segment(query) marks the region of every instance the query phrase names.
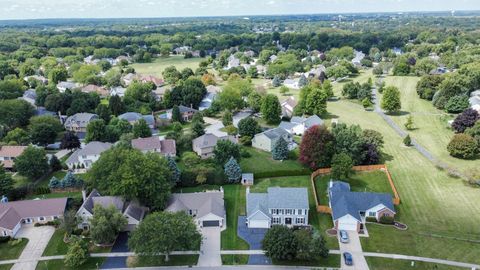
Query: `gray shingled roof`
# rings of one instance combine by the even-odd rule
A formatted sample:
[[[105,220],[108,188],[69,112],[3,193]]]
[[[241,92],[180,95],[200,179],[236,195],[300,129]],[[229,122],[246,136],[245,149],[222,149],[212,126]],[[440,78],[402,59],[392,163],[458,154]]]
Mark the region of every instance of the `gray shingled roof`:
[[[349,184],[341,181],[333,181],[329,189],[329,193],[333,219],[335,220],[349,214],[358,220],[361,221],[360,211],[365,211],[382,203],[387,208],[394,212],[395,212],[392,198],[392,195],[385,193],[361,192],[351,192]]]
[[[155,121],[153,116],[151,115],[143,115],[139,113],[135,112],[128,112],[118,116],[119,119],[121,119],[125,120],[129,122],[135,122],[141,119],[142,117],[146,121],[148,125],[154,125]]]
[[[255,214],[259,210],[263,213],[268,216],[270,216],[268,209],[268,194],[264,193],[248,193],[247,196],[247,218]]]
[[[78,156],[79,157],[85,155],[85,156],[92,155],[98,155],[112,147],[112,143],[107,143],[95,141],[88,143],[84,148],[76,150],[66,161],[67,164],[75,163],[79,162]]]
[[[285,129],[278,127],[276,128],[270,129],[262,133],[255,135],[257,136],[261,134],[263,134],[269,138],[271,139],[275,139],[280,137],[288,133]]]
[[[128,206],[124,212],[124,214],[125,214],[139,221],[141,221],[143,218],[145,214],[145,209],[139,205],[135,203],[131,202]]]
[[[283,121],[282,121],[279,126],[281,128],[287,130],[289,130],[296,126],[296,124],[294,123]]]
[[[76,125],[80,127],[86,128],[90,121],[95,120],[93,119],[98,119],[98,115],[90,113],[77,113],[73,115],[68,117],[65,122],[65,127],[70,127],[74,125]]]
[[[223,196],[223,192],[198,192],[194,193],[176,193],[172,194],[167,205],[166,211],[174,212],[190,210],[197,210],[197,217],[202,217],[210,213],[212,213],[218,216],[225,218],[226,214],[225,209]]]
[[[267,193],[247,193],[247,218],[254,214],[259,210],[269,217],[270,215],[268,210],[273,208],[296,209],[309,209],[308,192],[308,188],[289,188],[275,187],[271,187],[267,189]]]

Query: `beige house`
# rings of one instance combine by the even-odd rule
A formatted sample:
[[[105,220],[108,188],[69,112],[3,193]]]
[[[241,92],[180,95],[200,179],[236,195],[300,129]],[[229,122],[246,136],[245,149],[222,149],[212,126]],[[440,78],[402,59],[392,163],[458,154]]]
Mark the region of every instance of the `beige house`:
[[[172,156],[172,157],[176,155],[176,145],[175,140],[171,139],[162,139],[158,136],[152,136],[152,137],[132,139],[131,143],[132,147],[141,151],[145,153],[151,152],[160,154],[164,156]]]
[[[193,150],[198,155],[203,159],[209,158],[214,156],[213,152],[216,145],[219,140],[228,140],[234,143],[237,143],[237,139],[233,136],[229,136],[219,137],[213,134],[205,134],[193,140],[192,144]]]
[[[291,134],[281,127],[270,129],[261,133],[255,135],[252,141],[252,147],[265,151],[270,152],[272,151],[272,149],[276,142],[281,136],[289,145],[289,150],[293,150],[296,146],[294,142]]]
[[[87,126],[91,121],[99,118],[98,115],[90,113],[78,113],[68,117],[65,121],[64,125],[66,130],[75,132],[76,133],[86,133],[86,130]]]
[[[2,164],[3,165],[5,169],[13,169],[14,161],[18,156],[20,156],[27,147],[28,146],[0,146],[0,164]]]

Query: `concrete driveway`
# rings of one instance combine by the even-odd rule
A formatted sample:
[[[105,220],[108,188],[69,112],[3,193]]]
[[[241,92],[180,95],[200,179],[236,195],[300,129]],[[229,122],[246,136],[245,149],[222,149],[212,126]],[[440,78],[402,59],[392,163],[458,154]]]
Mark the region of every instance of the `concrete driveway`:
[[[339,241],[341,256],[341,269],[369,270],[368,265],[364,256],[361,244],[359,237],[358,232],[354,231],[347,231],[349,238],[349,243],[344,244]],[[344,252],[348,252],[352,254],[353,260],[353,265],[349,266],[345,265],[343,254]],[[338,239],[341,238],[337,235]]]
[[[28,226],[20,229],[16,236],[18,238],[27,238],[29,241],[26,246],[19,258],[20,262],[15,264],[10,270],[35,270],[38,262],[37,260],[41,257],[47,245],[55,230],[55,228],[50,226],[44,226],[38,227]]]
[[[200,250],[200,254],[197,266],[221,266],[222,264],[220,252],[221,246],[221,227],[205,227],[201,229],[202,237],[202,242]]]

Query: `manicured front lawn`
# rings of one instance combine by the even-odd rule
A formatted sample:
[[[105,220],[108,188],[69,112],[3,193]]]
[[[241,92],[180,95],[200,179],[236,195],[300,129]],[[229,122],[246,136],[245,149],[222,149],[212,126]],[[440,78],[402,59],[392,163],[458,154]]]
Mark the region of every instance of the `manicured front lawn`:
[[[307,266],[328,267],[336,267],[336,268],[340,267],[340,255],[334,254],[330,254],[327,258],[323,258],[319,257],[314,259],[315,260],[307,261],[301,261],[297,260],[287,261],[281,261],[273,260],[272,263],[276,265],[297,266]]]
[[[454,270],[467,269],[462,267],[457,267],[440,264],[429,263],[425,262],[415,261],[412,267],[412,261],[406,260],[400,260],[385,258],[369,257],[365,257],[369,266],[370,270],[389,270],[393,269],[400,270],[406,269],[431,270]]]
[[[160,256],[138,257],[128,257],[127,262],[128,267],[142,267],[165,266],[185,266],[189,265],[189,266],[197,264],[199,255],[171,255],[168,262],[165,261],[165,256]]]
[[[227,229],[221,232],[221,250],[245,250],[249,249],[249,245],[242,239],[238,237],[237,233],[238,223],[238,216],[242,215],[246,215],[246,198],[245,187],[241,185],[237,184],[238,185],[227,185],[223,186],[224,190],[224,198],[227,218],[226,216]]]
[[[6,260],[17,259],[20,255],[27,244],[28,243],[28,239],[24,238],[17,240],[14,239],[9,241],[10,242],[2,243],[0,245],[0,260]]]
[[[250,158],[242,158],[240,162],[241,167],[243,172],[249,172],[257,174],[261,174],[270,173],[277,175],[284,175],[290,172],[295,172],[299,175],[310,175],[310,170],[302,166],[296,159],[292,159],[280,161],[273,160],[270,153],[263,151],[250,147],[243,148],[250,154]]]
[[[236,255],[221,255],[222,263],[224,265],[245,265],[248,263],[249,255],[238,255],[234,254]]]
[[[47,256],[62,255],[66,254],[68,249],[68,244],[63,241],[63,239],[65,231],[61,229],[57,229],[54,233],[48,244],[44,251],[43,256]],[[91,253],[103,253],[110,252],[111,248],[112,247],[99,247],[95,245],[91,242],[89,242],[89,249]],[[86,242],[87,241],[91,240],[89,238],[85,238]]]
[[[393,197],[393,192],[390,186],[387,175],[382,171],[378,170],[376,171],[356,172],[352,173],[348,179],[343,179],[339,180],[349,183],[352,191],[361,192],[373,192],[390,193]],[[328,192],[327,190],[330,179],[331,181],[331,175],[324,175],[316,178],[315,181],[315,185],[318,198],[321,205],[328,205]],[[332,179],[334,181],[336,179]]]
[[[89,258],[86,262],[86,263],[81,266],[77,268],[75,268],[69,267],[65,265],[63,260],[57,260],[39,261],[37,265],[36,270],[52,270],[63,269],[67,270],[88,269],[99,269],[99,268],[103,263],[105,259],[106,258]]]
[[[14,264],[4,264],[0,265],[0,270],[10,270],[13,265]]]

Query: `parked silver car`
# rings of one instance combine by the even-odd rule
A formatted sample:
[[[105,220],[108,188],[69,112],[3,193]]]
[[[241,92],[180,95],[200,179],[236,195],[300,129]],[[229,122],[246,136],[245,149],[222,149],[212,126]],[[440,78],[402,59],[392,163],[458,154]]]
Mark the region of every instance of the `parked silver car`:
[[[341,243],[349,243],[349,239],[348,234],[345,230],[340,230],[340,239]]]

